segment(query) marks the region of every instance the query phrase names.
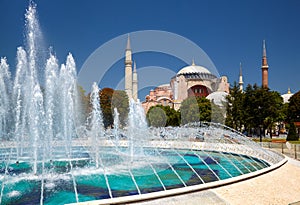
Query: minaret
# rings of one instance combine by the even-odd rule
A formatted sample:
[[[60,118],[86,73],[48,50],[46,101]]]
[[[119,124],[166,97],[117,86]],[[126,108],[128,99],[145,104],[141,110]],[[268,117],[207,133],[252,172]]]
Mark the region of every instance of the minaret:
[[[125,90],[128,96],[129,100],[132,98],[132,83],[133,85],[132,78],[132,53],[130,43],[130,38],[128,33],[128,35],[127,44],[125,52]]]
[[[239,81],[239,89],[242,93],[243,91],[243,83],[244,85],[243,81],[242,70],[242,65],[240,61],[240,66]]]
[[[267,88],[268,88],[268,69],[269,67],[267,61],[266,49],[265,40],[263,42],[263,50],[262,65],[262,87]]]
[[[138,98],[138,79],[136,67],[136,63],[134,62],[133,76],[132,85],[132,92],[133,98],[136,102]]]

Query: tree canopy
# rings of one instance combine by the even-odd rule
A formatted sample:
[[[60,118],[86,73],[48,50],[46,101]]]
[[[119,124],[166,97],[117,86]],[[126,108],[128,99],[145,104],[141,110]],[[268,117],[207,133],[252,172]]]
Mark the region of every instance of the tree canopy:
[[[104,88],[99,92],[100,98],[100,105],[102,110],[103,116],[103,121],[104,125],[106,128],[113,125],[113,115],[114,111],[113,111],[115,107],[118,109],[120,121],[120,124],[124,126],[126,123],[127,118],[129,110],[129,102],[128,97],[125,91],[118,90],[114,90],[110,88]]]
[[[290,141],[295,141],[299,139],[299,137],[296,132],[296,127],[294,123],[295,122],[290,122],[289,127],[289,131],[287,137],[287,139],[285,140]]]
[[[299,140],[300,130],[300,128],[298,128],[298,134],[297,136],[295,122],[300,122],[300,91],[299,91],[293,95],[289,100],[289,103],[287,109],[286,121],[289,123],[289,130],[287,138],[287,140]]]
[[[239,130],[245,129],[250,133],[253,128],[257,130],[260,135],[262,134],[264,135],[266,128],[271,130],[275,123],[283,120],[285,115],[284,112],[283,100],[278,92],[274,91],[270,91],[269,89],[257,86],[256,83],[254,86],[250,85],[247,86],[245,92],[239,91],[236,82],[233,87],[230,89],[230,93],[227,99],[228,101],[227,113],[226,122],[227,125]]]
[[[211,121],[211,117],[212,111],[211,102],[207,99],[204,97],[190,97],[182,101],[180,109],[181,117],[181,124],[186,124],[192,122],[207,121]]]
[[[300,122],[300,91],[299,91],[293,95],[289,100],[288,110],[287,121],[291,122],[292,121],[296,122]]]
[[[225,124],[237,130],[241,130],[245,124],[245,111],[243,108],[244,101],[245,95],[240,91],[238,86],[236,82],[234,82],[234,84],[226,98],[227,99],[226,114]]]
[[[147,120],[150,126],[158,127],[165,126],[179,126],[180,124],[180,113],[168,106],[157,105],[152,107],[148,110],[146,117],[147,117]]]

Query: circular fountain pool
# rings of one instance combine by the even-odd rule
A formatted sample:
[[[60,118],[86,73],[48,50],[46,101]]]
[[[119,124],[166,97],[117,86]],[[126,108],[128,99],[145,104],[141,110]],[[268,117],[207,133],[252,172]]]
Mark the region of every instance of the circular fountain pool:
[[[27,154],[31,150],[23,148],[23,157],[15,158],[16,148],[10,144],[11,148],[2,148],[1,177],[1,199],[3,204],[61,204],[85,202],[98,199],[97,204],[114,203],[120,203],[166,196],[204,189],[229,183],[257,175],[270,170],[284,162],[281,155],[262,149],[251,142],[246,146],[240,143],[245,137],[223,126],[212,124],[204,124],[191,127],[163,129],[164,135],[164,140],[154,135],[156,133],[162,133],[162,129],[149,131],[149,137],[153,140],[141,141],[118,140],[116,145],[115,139],[102,139],[96,150],[89,139],[81,140],[74,140],[70,157],[62,156],[66,147],[56,146],[52,155],[54,159],[46,161],[39,158],[36,165],[37,169],[36,173],[32,172],[34,164],[28,161]],[[190,139],[195,134],[202,134],[201,142]],[[174,132],[177,132],[177,138],[174,138]],[[216,137],[220,132],[222,137]],[[10,159],[5,158],[10,155]]]
[[[37,175],[30,174],[32,170],[31,164],[23,161],[8,165],[6,179],[3,194],[2,203],[7,204],[40,204],[41,190],[43,190],[44,204],[59,204],[76,202],[77,197],[79,201],[95,200],[120,197],[131,195],[137,195],[208,183],[210,182],[222,180],[250,173],[271,166],[267,162],[253,157],[231,153],[199,150],[145,149],[144,155],[134,162],[125,163],[128,159],[119,155],[113,147],[103,147],[99,153],[102,159],[103,166],[96,168],[94,163],[89,159],[81,158],[83,147],[73,147],[74,151],[80,150],[81,156],[74,156],[74,159],[66,161],[66,160],[47,162],[43,164],[38,164],[39,169]],[[1,170],[3,175],[5,171],[5,164],[2,163]]]

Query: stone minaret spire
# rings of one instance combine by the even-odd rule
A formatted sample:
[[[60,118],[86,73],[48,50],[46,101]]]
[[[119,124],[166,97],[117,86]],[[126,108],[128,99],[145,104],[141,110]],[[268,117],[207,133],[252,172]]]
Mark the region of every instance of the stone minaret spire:
[[[239,89],[242,93],[243,91],[243,83],[244,85],[243,81],[242,70],[242,65],[240,62],[240,66],[239,79]]]
[[[132,80],[132,53],[130,43],[130,38],[129,34],[128,34],[126,50],[125,51],[125,90],[127,94],[129,99],[131,99],[133,97],[132,94],[132,87],[133,83]]]
[[[136,63],[134,62],[133,76],[132,87],[132,92],[133,98],[136,102],[138,98],[138,79],[136,67]]]
[[[262,65],[262,87],[267,88],[268,88],[268,69],[269,67],[267,61],[266,49],[265,40],[263,42],[263,50]]]

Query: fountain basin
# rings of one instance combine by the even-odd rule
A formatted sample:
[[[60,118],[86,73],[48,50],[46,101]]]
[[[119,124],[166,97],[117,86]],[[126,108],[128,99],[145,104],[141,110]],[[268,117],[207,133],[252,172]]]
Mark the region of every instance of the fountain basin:
[[[26,161],[26,157],[15,163],[12,154],[9,164],[1,163],[1,169],[2,202],[9,204],[22,204],[26,203],[39,204],[42,197],[43,204],[63,204],[81,202],[78,204],[103,204],[124,203],[186,193],[224,185],[247,179],[270,171],[284,164],[288,160],[276,153],[271,153],[279,156],[277,161],[269,157],[271,151],[261,152],[256,152],[241,144],[224,144],[220,145],[215,143],[165,140],[152,140],[145,142],[142,151],[137,149],[132,162],[129,150],[130,141],[120,140],[116,148],[114,140],[99,140],[99,154],[101,162],[97,168],[91,150],[90,140],[74,140],[72,144],[72,155],[69,159],[58,155],[61,146],[56,147],[56,158],[50,161],[39,161],[37,174],[31,174],[32,165]],[[14,152],[14,146],[10,148],[2,148],[2,153]]]

